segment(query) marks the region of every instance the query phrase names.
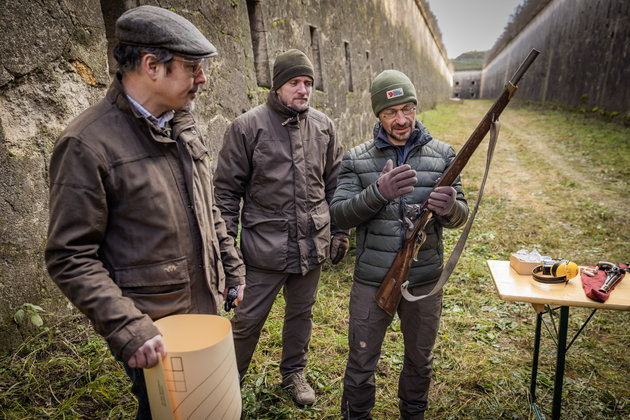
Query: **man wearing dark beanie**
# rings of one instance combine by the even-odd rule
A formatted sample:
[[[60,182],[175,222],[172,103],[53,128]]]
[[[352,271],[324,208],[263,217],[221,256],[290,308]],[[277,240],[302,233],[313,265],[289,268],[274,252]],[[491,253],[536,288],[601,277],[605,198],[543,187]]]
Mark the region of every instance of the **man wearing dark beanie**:
[[[241,224],[240,246],[247,269],[245,294],[235,311],[232,323],[238,370],[243,382],[266,319],[279,292],[283,288],[285,311],[283,331],[283,348],[280,369],[284,386],[298,406],[312,405],[316,396],[304,375],[312,328],[312,309],[315,302],[322,265],[329,255],[334,265],[344,257],[348,247],[347,231],[340,230],[331,224],[328,205],[335,190],[338,170],[343,150],[330,118],[309,105],[314,75],[313,66],[307,56],[300,51],[293,49],[276,56],[273,68],[273,85],[266,102],[239,116],[227,128],[218,160],[215,179],[215,196],[230,235],[236,238]]]
[[[452,186],[432,188],[455,157],[454,148],[432,137],[416,116],[417,98],[415,87],[406,75],[396,70],[386,70],[375,78],[371,87],[372,109],[378,120],[374,130],[374,138],[350,150],[344,155],[339,173],[338,184],[330,208],[333,221],[338,227],[348,229],[356,227],[357,254],[349,307],[349,354],[345,373],[341,409],[342,416],[347,419],[368,419],[375,402],[374,374],[385,333],[393,318],[376,304],[374,296],[403,243],[405,230],[401,216],[408,206],[427,202],[427,209],[433,214],[425,229],[426,239],[420,247],[416,261],[412,261],[408,277],[409,287],[414,295],[426,295],[440,278],[443,262],[442,228],[457,228],[466,222],[468,209],[459,178]],[[441,316],[442,296],[441,292],[414,302],[402,299],[397,308],[405,345],[403,366],[400,375],[398,392],[400,419],[423,419],[427,407],[433,360],[433,349]]]

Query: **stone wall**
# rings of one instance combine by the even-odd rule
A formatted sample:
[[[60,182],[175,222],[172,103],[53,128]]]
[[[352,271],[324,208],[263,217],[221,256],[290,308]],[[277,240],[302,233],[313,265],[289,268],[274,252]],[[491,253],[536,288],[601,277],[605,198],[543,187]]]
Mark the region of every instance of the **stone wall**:
[[[455,98],[464,99],[478,99],[480,90],[481,78],[482,73],[479,69],[478,71],[457,71],[453,73],[453,92],[452,96]]]
[[[607,111],[630,114],[630,7],[628,0],[554,0],[538,13],[529,23],[483,70],[481,89],[481,97],[490,99],[498,96],[509,78],[533,47],[541,53],[519,85],[518,98],[590,108],[598,107]]]
[[[50,312],[61,312],[69,306],[48,277],[43,260],[47,226],[48,164],[54,141],[66,125],[83,110],[104,97],[112,72],[113,23],[123,11],[138,4],[153,4],[172,9],[194,22],[219,50],[219,56],[209,60],[208,82],[200,91],[195,112],[199,124],[210,143],[212,156],[220,149],[222,134],[230,120],[265,100],[268,90],[271,64],[277,54],[289,48],[300,48],[316,63],[317,80],[312,104],[332,116],[346,148],[369,138],[375,119],[370,109],[369,86],[374,76],[386,68],[396,68],[408,74],[418,89],[421,109],[429,108],[450,96],[452,70],[443,50],[426,23],[426,11],[421,0],[239,0],[217,0],[137,2],[133,0],[16,0],[3,2],[0,12],[2,40],[0,50],[0,350],[10,349],[20,342],[20,331],[12,320],[15,310],[23,303],[39,304]]]

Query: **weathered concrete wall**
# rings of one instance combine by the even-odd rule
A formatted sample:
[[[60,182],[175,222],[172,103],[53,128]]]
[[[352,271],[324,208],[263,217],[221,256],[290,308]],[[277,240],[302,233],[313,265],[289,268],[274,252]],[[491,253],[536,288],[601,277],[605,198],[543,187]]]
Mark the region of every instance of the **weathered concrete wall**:
[[[546,6],[502,52],[483,69],[481,92],[482,98],[494,98],[501,92],[506,82],[532,48],[538,49],[541,53],[521,82],[517,94],[519,98],[565,104],[571,106],[599,107],[608,111],[630,114],[630,7],[628,0],[554,0]]]
[[[267,92],[264,79],[276,54],[290,48],[299,48],[320,65],[321,86],[314,95],[314,105],[331,115],[347,148],[370,137],[375,119],[370,109],[369,86],[373,77],[384,68],[396,68],[408,74],[418,89],[421,108],[428,108],[449,97],[451,88],[451,67],[427,27],[420,0],[297,0],[283,1],[233,0],[169,1],[101,0],[0,0],[0,15],[0,145],[0,350],[9,349],[20,341],[18,328],[11,320],[18,306],[24,303],[40,304],[50,311],[57,312],[69,307],[47,275],[43,260],[48,214],[48,163],[54,141],[66,125],[83,110],[103,97],[110,80],[113,24],[122,11],[139,4],[153,4],[174,10],[194,22],[219,50],[219,56],[209,60],[208,82],[200,91],[194,113],[211,146],[211,155],[217,154],[226,125],[236,116],[265,100]],[[250,33],[250,18],[259,32]]]
[[[451,67],[437,45],[423,17],[420,4],[414,1],[390,0],[341,1],[336,0],[302,0],[299,7],[287,7],[286,2],[274,1],[258,2],[265,28],[268,62],[264,63],[270,69],[274,58],[292,45],[305,52],[312,60],[321,79],[315,83],[316,89],[312,104],[334,118],[339,135],[347,146],[366,140],[371,134],[375,120],[371,111],[369,88],[373,77],[384,69],[395,68],[404,71],[416,85],[420,99],[420,108],[424,109],[432,107],[449,96],[450,90]]]
[[[48,278],[42,257],[47,225],[48,162],[51,148],[56,137],[71,118],[102,96],[103,88],[109,81],[105,56],[101,53],[106,47],[100,4],[94,1],[76,2],[72,4],[61,2],[42,2],[35,7],[32,0],[2,1],[0,12],[2,40],[0,45],[0,204],[0,344],[4,349],[21,341],[16,326],[10,322],[16,307],[24,303],[49,303],[66,304]],[[56,305],[44,305],[52,310]]]
[[[453,97],[463,99],[475,99],[479,98],[482,71],[478,70],[479,71],[457,71],[453,73]]]

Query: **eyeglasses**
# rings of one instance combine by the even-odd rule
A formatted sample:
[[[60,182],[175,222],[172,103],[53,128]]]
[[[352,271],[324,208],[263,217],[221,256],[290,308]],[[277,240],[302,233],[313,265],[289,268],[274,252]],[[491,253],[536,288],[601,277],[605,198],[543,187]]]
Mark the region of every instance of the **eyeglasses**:
[[[381,111],[380,115],[385,119],[389,120],[395,118],[398,114],[399,111],[402,111],[405,116],[410,116],[415,115],[416,106],[412,104],[407,104],[401,109],[396,110],[391,108]]]
[[[183,67],[189,71],[192,77],[198,77],[202,70],[202,66],[205,59],[194,60],[190,60],[178,57],[174,57],[172,61],[178,61],[184,63]]]

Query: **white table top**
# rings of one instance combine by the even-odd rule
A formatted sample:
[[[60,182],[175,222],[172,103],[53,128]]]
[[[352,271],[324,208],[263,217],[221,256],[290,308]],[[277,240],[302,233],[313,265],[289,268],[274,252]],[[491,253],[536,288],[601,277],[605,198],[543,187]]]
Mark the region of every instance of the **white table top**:
[[[580,275],[570,279],[567,283],[553,284],[542,283],[537,281],[530,275],[520,275],[510,266],[509,261],[488,260],[487,263],[496,288],[500,298],[505,301],[524,302],[532,303],[536,312],[542,312],[544,305],[584,307],[630,311],[630,280],[625,277],[618,284],[604,303],[597,302],[587,297],[582,286]]]

